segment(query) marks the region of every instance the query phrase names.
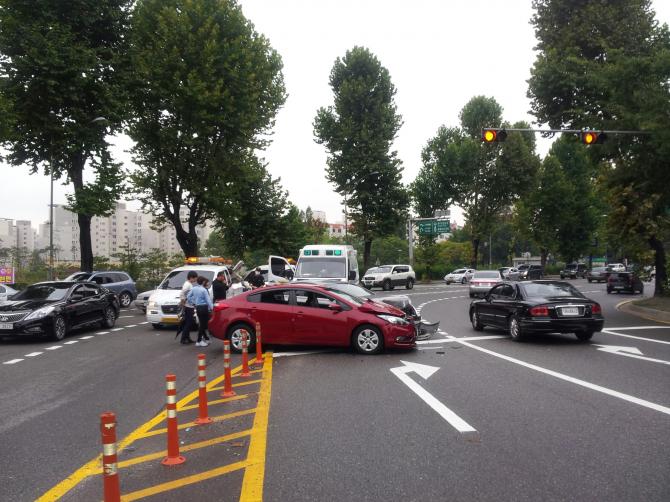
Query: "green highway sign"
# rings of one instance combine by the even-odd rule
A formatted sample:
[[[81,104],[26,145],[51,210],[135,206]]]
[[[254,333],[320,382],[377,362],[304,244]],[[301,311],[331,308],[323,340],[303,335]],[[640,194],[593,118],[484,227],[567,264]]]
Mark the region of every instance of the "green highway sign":
[[[425,220],[417,222],[418,226],[418,231],[419,235],[435,235],[442,234],[450,232],[450,222],[448,219],[440,220],[434,220]]]

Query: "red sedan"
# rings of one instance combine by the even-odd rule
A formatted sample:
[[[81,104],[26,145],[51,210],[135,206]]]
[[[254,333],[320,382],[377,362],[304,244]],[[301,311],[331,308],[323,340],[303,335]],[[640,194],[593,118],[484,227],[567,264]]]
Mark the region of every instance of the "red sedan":
[[[386,348],[415,348],[416,333],[413,324],[406,320],[404,312],[392,306],[371,300],[356,297],[325,285],[311,285],[302,283],[272,286],[253,290],[217,303],[208,329],[217,338],[231,340],[232,349],[239,353],[244,329],[250,334],[249,350],[253,349],[255,342],[255,323],[260,322],[262,329],[262,341],[267,344],[290,345],[351,346],[361,354],[375,354]]]

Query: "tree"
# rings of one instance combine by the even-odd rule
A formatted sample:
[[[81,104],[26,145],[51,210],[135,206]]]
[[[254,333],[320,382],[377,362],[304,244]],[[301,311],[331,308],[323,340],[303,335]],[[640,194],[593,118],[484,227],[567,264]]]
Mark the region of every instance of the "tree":
[[[464,211],[472,245],[471,267],[477,267],[479,246],[483,237],[488,235],[497,216],[511,206],[521,193],[528,189],[529,181],[539,165],[539,160],[534,153],[534,144],[524,135],[511,132],[504,143],[484,144],[480,138],[482,127],[501,127],[502,123],[502,109],[495,99],[477,95],[465,105],[460,114],[461,128],[440,127],[435,137],[430,139],[422,152],[423,172],[431,172],[438,185],[436,191],[440,192],[446,204],[457,203]]]
[[[325,146],[329,153],[327,173],[327,180],[334,184],[337,192],[347,198],[348,213],[353,224],[353,231],[362,237],[364,242],[364,267],[368,268],[372,242],[376,238],[391,234],[399,222],[403,219],[408,202],[408,195],[401,183],[402,166],[396,152],[390,149],[402,122],[394,101],[395,90],[388,71],[368,49],[355,46],[341,58],[337,58],[331,72],[329,81],[334,95],[334,105],[318,110],[314,123],[316,142]]]
[[[195,229],[211,217],[223,222],[237,216],[240,205],[249,201],[237,181],[253,177],[258,164],[254,152],[268,145],[267,134],[273,125],[275,116],[285,97],[281,59],[265,37],[257,33],[235,0],[144,0],[138,4],[134,18],[131,55],[136,78],[132,88],[132,117],[128,131],[136,145],[132,150],[139,169],[131,175],[137,196],[159,224],[174,225],[177,240],[186,255],[196,255],[199,244]]]
[[[69,198],[70,209],[78,215],[82,270],[90,271],[93,267],[90,226],[92,216],[109,214],[121,192],[122,176],[119,165],[112,160],[104,135],[120,130],[126,106],[124,90],[128,67],[126,61],[130,0],[81,0],[76,2],[4,0],[0,12],[0,108],[4,108],[0,126],[0,138],[9,151],[7,161],[14,165],[29,165],[32,174],[42,169],[57,180],[63,177],[74,187],[74,195]],[[84,169],[87,163],[94,170],[94,181],[84,180]]]
[[[555,127],[586,128],[614,130],[644,130],[646,135],[610,136],[604,145],[595,145],[589,152],[604,165],[603,183],[608,193],[611,225],[617,224],[622,237],[646,242],[655,253],[656,275],[655,295],[662,295],[667,276],[663,236],[668,234],[670,200],[668,159],[670,155],[670,92],[667,83],[670,78],[670,34],[667,25],[658,25],[649,0],[616,0],[603,9],[602,1],[590,0],[577,4],[568,0],[534,0],[535,12],[532,20],[538,40],[538,55],[531,72],[528,95],[531,99],[532,111],[539,121]]]

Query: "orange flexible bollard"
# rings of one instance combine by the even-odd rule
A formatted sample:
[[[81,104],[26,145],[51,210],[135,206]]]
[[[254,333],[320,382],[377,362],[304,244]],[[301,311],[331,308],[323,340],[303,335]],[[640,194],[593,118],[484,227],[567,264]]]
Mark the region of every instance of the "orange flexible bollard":
[[[232,388],[232,378],[230,364],[231,359],[230,346],[230,340],[224,340],[224,389],[221,395],[223,397],[230,397],[236,395]]]
[[[241,377],[250,377],[251,375],[249,370],[248,359],[248,352],[249,334],[246,330],[242,330],[242,371],[240,374]]]
[[[117,457],[116,432],[116,423],[115,414],[111,412],[105,412],[100,415],[100,426],[103,448],[102,462],[103,478],[104,502],[120,502],[120,487],[118,474]]]
[[[207,389],[206,388],[206,362],[204,354],[198,354],[198,374],[199,396],[199,417],[194,422],[199,425],[212,423],[212,419],[208,415]]]
[[[256,340],[256,355],[255,364],[262,364],[263,362],[262,352],[261,331],[261,326],[260,322],[255,322]]]
[[[163,459],[161,463],[168,466],[177,465],[185,462],[185,458],[179,454],[178,425],[176,407],[176,376],[169,373],[166,377],[166,400],[167,422],[167,449],[168,455]]]

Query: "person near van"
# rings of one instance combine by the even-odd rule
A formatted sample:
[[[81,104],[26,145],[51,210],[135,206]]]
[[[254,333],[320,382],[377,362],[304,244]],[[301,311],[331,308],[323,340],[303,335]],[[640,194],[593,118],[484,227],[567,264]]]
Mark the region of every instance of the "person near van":
[[[213,303],[207,289],[209,281],[204,277],[201,276],[197,278],[197,283],[188,294],[187,301],[194,305],[198,318],[199,324],[198,339],[195,346],[205,347],[209,345],[209,337],[207,333],[207,328],[209,320],[210,314],[213,308]]]
[[[225,276],[225,272],[222,270],[218,272],[216,277],[212,284],[213,301],[225,300],[229,286]]]
[[[249,280],[249,281],[253,288],[257,288],[265,286],[265,282],[261,272],[261,268],[257,267],[255,270],[254,274],[252,274]]]
[[[180,344],[189,344],[194,342],[190,337],[190,331],[194,316],[195,310],[194,305],[188,301],[187,297],[194,286],[198,277],[198,273],[194,271],[189,271],[187,274],[187,279],[183,285],[180,294],[180,303],[183,314],[183,318],[178,329],[178,334],[181,333]]]

